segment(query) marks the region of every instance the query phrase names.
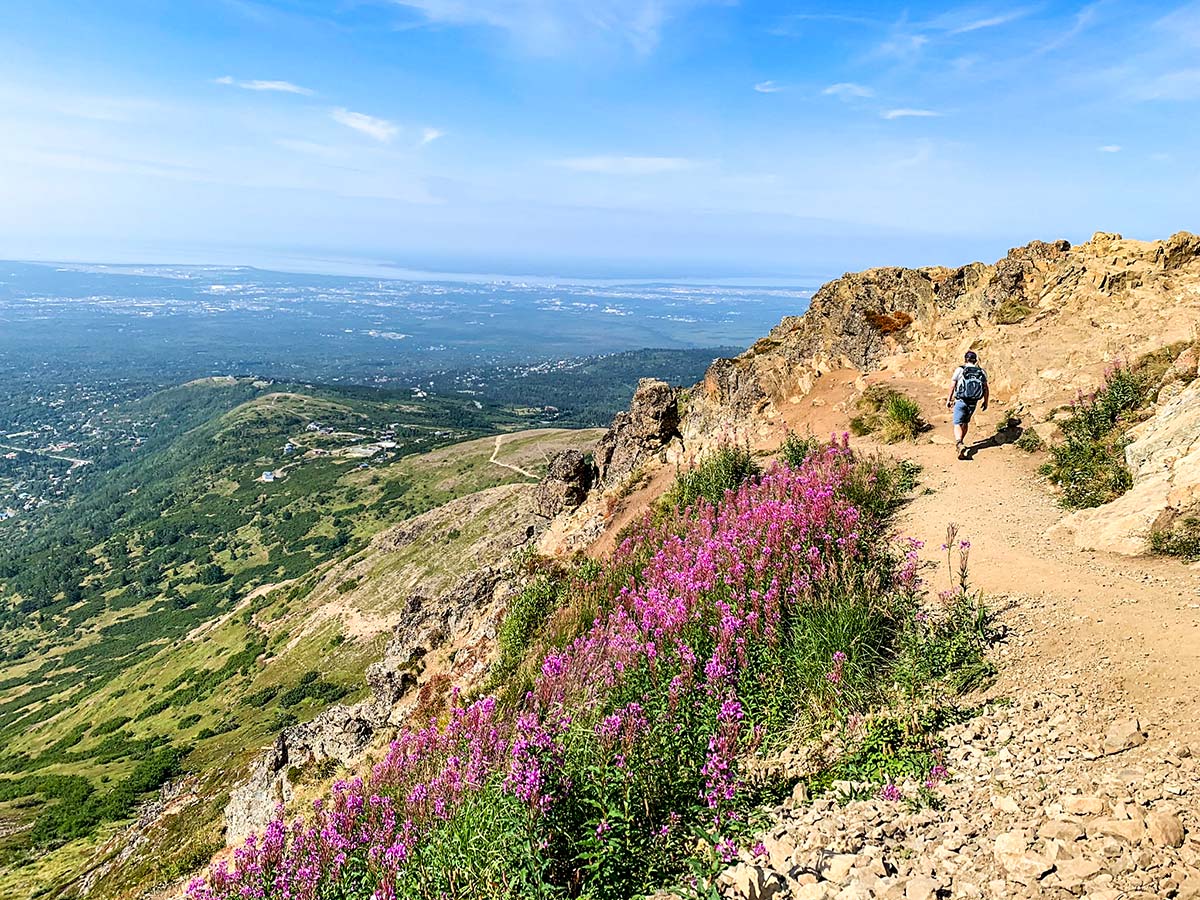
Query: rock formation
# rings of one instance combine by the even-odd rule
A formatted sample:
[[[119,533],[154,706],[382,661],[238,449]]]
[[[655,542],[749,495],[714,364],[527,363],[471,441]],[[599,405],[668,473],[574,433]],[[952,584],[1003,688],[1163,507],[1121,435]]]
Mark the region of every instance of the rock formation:
[[[534,514],[533,490],[527,485],[515,485],[484,491],[481,496],[467,497],[402,524],[375,538],[379,554],[368,555],[374,565],[387,564],[387,555],[408,549],[413,542],[444,527],[448,511],[466,516],[466,507],[500,497],[509,499],[503,511],[490,516],[485,534],[467,551],[463,573],[445,590],[430,590],[440,581],[436,578],[408,583],[407,598],[381,658],[366,668],[366,681],[372,693],[354,705],[335,705],[319,713],[313,720],[283,729],[273,744],[254,759],[245,776],[231,791],[224,815],[227,843],[235,843],[269,823],[278,804],[292,801],[294,773],[323,760],[346,765],[390,733],[406,718],[418,700],[420,688],[436,676],[449,676],[461,687],[467,687],[485,675],[503,603],[511,591],[509,561],[512,551],[532,540],[545,522]]]
[[[679,391],[661,380],[643,379],[638,385],[628,411],[618,413],[609,429],[598,442],[595,452],[596,463],[599,473],[599,483],[605,487],[616,485],[629,476],[640,464],[661,451],[678,433],[680,419],[678,405]]]
[[[986,363],[994,390],[1042,415],[1098,383],[1105,365],[1117,358],[1147,352],[1193,336],[1200,309],[1200,237],[1182,232],[1163,242],[1138,242],[1102,232],[1074,248],[1065,241],[1034,242],[1012,250],[993,266],[975,262],[958,268],[880,268],[848,274],[821,287],[804,316],[789,317],[739,357],[715,361],[701,385],[691,392],[679,431],[692,450],[730,429],[745,429],[747,418],[769,419],[785,405],[809,394],[821,376],[837,368],[943,379],[965,349],[975,348]]]
[[[577,508],[585,499],[595,477],[593,462],[577,449],[567,449],[560,452],[550,459],[548,475],[537,486],[534,503],[537,513],[547,518],[553,518],[563,511]]]

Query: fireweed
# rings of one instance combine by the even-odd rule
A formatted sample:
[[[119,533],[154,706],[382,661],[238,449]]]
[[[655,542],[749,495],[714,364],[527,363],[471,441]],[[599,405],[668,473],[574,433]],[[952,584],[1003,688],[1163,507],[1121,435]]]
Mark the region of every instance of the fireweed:
[[[919,588],[915,550],[890,546],[879,518],[862,513],[847,497],[873,481],[842,443],[811,453],[799,467],[777,466],[714,503],[702,498],[664,520],[635,527],[590,587],[595,613],[573,639],[544,653],[529,692],[508,710],[490,696],[468,703],[456,696],[448,718],[404,731],[367,777],[337,783],[306,819],[274,823],[189,887],[190,899],[277,898],[289,900],[386,900],[393,897],[627,897],[678,877],[695,845],[695,828],[718,836],[725,851],[746,831],[746,814],[766,788],[747,773],[746,759],[790,729],[803,709],[848,715],[858,687],[885,681],[888,647],[911,621]]]

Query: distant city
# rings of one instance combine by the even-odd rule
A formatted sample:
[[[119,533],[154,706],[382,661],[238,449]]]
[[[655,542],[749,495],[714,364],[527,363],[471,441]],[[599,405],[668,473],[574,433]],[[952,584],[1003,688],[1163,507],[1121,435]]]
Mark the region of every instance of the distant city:
[[[596,425],[622,403],[638,373],[694,381],[714,356],[745,347],[784,317],[804,312],[813,291],[800,287],[502,280],[429,281],[273,272],[245,267],[0,262],[0,522],[66,498],[82,475],[126,461],[163,429],[163,409],[150,415],[140,400],[193,379],[237,376],[269,383],[373,388],[420,403],[432,395],[449,397],[491,417],[502,410],[532,424]],[[272,469],[260,475],[267,482],[278,476]]]

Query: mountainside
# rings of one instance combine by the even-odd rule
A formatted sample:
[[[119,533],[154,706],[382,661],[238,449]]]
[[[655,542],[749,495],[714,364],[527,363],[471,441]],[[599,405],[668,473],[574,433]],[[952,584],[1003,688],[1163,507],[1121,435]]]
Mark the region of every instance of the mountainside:
[[[2,555],[3,672],[0,693],[0,896],[29,880],[40,889],[77,885],[86,860],[151,791],[186,768],[193,799],[204,807],[159,855],[136,859],[141,877],[184,871],[214,846],[208,827],[218,821],[229,789],[224,778],[283,727],[308,720],[336,700],[366,693],[362,672],[384,654],[404,588],[439,590],[481,558],[503,558],[510,548],[484,551],[500,538],[471,528],[474,521],[491,522],[509,495],[487,499],[496,486],[530,484],[545,467],[546,455],[589,440],[589,432],[543,429],[463,442],[466,437],[520,424],[521,416],[479,408],[471,400],[416,397],[401,402],[372,392],[297,388],[233,378],[203,380],[136,402],[122,414],[163,433],[144,442],[133,458],[92,474],[67,506],[4,523],[11,536]],[[444,518],[433,555],[390,554],[387,572],[367,562],[380,553],[372,537],[413,516],[428,529]],[[442,507],[464,496],[467,505]]]
[[[604,434],[543,432],[484,439],[358,471],[352,440],[328,451],[340,464],[336,494],[349,537],[339,553],[270,579],[122,674],[91,704],[44,720],[88,725],[74,739],[105,743],[94,723],[145,691],[154,723],[183,724],[170,698],[216,690],[214,647],[222,648],[222,698],[239,702],[237,748],[220,737],[229,705],[201,717],[213,734],[179,766],[164,767],[162,797],[133,825],[79,846],[57,893],[97,897],[180,896],[187,873],[217,859],[191,897],[222,900],[260,890],[265,876],[301,897],[627,897],[687,884],[698,898],[1200,896],[1200,843],[1192,800],[1200,791],[1195,596],[1200,596],[1197,451],[1200,237],[1182,233],[1152,244],[1101,233],[1085,244],[1031,242],[993,265],[865,271],[825,284],[804,316],[789,318],[737,358],[717,360],[691,389],[647,379]],[[989,372],[992,409],[976,413],[967,460],[954,459],[945,404],[950,373],[970,348]],[[273,422],[354,415],[276,392],[225,415],[207,440]],[[287,474],[293,517],[328,490]],[[66,749],[37,728],[19,738],[32,761]],[[389,525],[375,511],[416,494],[420,515]],[[159,751],[153,732],[120,722],[109,731]]]

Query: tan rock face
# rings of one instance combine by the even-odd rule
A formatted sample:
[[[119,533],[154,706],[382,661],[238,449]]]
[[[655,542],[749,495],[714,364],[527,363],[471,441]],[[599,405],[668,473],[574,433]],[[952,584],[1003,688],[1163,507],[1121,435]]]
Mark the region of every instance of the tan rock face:
[[[866,372],[889,370],[944,381],[967,349],[977,349],[999,403],[1024,403],[1035,423],[1049,418],[1054,408],[1099,385],[1105,366],[1118,358],[1131,358],[1193,336],[1200,317],[1200,237],[1182,232],[1165,241],[1146,243],[1101,233],[1083,245],[1036,241],[1015,249],[995,264],[972,263],[958,268],[881,268],[848,274],[821,287],[806,314],[787,318],[737,359],[716,361],[694,396],[680,427],[685,442],[696,449],[752,416],[767,416],[811,392],[821,374],[847,366]]]

